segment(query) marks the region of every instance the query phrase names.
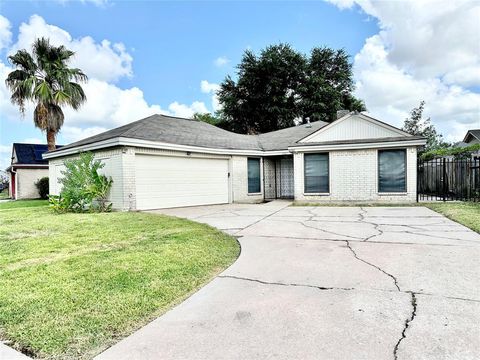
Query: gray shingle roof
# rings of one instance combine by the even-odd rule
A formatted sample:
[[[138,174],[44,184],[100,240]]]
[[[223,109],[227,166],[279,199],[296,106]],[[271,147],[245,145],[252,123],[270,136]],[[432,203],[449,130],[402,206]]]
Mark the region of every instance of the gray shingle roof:
[[[323,122],[313,122],[310,127],[302,125],[259,135],[246,135],[230,132],[204,122],[191,119],[180,118],[163,115],[153,115],[148,117],[85,139],[66,145],[63,150],[114,138],[121,137],[200,147],[227,149],[250,150],[274,150],[285,149],[302,138],[328,124]]]
[[[297,145],[297,142],[329,124],[321,121],[314,122],[309,125],[305,124],[258,135],[246,135],[234,133],[200,121],[157,114],[70,144],[63,147],[62,150],[73,148],[119,137],[198,147],[239,150],[285,150],[291,146]],[[378,139],[366,139],[356,142],[364,142],[373,141],[377,142],[386,141],[411,140],[421,139],[418,137],[409,136]],[[355,139],[350,141],[338,142],[308,143],[308,145],[348,143],[355,143]]]
[[[480,140],[480,129],[471,129],[473,130],[468,130],[468,131],[463,141],[466,142],[467,142],[466,139],[467,141],[469,137],[472,136]]]

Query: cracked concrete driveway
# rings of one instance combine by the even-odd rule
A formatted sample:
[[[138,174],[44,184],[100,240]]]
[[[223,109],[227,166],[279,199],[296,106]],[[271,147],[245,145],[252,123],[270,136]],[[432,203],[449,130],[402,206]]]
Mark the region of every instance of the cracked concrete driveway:
[[[480,359],[480,235],[424,207],[290,207],[284,201],[259,205],[229,205],[163,210],[158,213],[180,216],[213,225],[238,237],[242,248],[241,255],[235,263],[202,289],[181,304],[100,355],[99,359],[451,359]]]

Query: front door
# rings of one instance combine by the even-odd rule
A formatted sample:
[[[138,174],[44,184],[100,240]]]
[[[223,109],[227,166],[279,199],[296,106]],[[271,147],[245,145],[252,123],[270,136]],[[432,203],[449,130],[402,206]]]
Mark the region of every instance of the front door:
[[[283,158],[285,159],[280,159],[280,163],[279,194],[281,198],[294,198],[294,181],[293,158]]]

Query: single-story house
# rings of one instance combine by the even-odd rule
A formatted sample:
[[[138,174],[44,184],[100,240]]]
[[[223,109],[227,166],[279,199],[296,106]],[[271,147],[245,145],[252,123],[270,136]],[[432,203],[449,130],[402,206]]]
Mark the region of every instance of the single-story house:
[[[463,140],[464,143],[468,145],[480,144],[480,129],[470,129],[472,130],[468,130]]]
[[[48,146],[44,144],[13,143],[12,148],[11,165],[5,170],[9,175],[9,194],[12,199],[32,199],[39,198],[39,194],[35,184],[39,179],[49,176],[48,166],[48,161],[42,158],[43,153],[48,152]],[[58,144],[57,149],[62,147]]]
[[[85,151],[91,151],[105,163],[104,173],[114,178],[110,198],[115,209],[137,210],[240,202],[251,203],[280,198],[287,198],[302,201],[411,202],[416,200],[417,147],[425,145],[425,138],[410,135],[399,129],[364,114],[351,112],[330,123],[319,121],[258,135],[247,135],[232,133],[204,122],[162,115],[155,115],[68,145],[55,151],[44,154],[50,165],[50,194],[58,194],[61,189],[58,183],[64,160]]]
[[[472,130],[468,130],[463,140],[463,141],[454,144],[454,146],[459,147],[465,148],[466,147],[478,144],[480,144],[480,129],[470,129]],[[480,150],[479,150],[472,153],[472,158],[475,159],[480,159]]]

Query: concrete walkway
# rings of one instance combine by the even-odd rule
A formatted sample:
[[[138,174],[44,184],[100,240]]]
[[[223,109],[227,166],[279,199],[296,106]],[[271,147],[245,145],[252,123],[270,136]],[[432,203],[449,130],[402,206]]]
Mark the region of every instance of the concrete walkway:
[[[286,202],[273,202],[268,204],[211,206],[157,211],[161,213],[184,217],[213,225],[238,237],[242,247],[241,256],[232,266],[195,294],[178,306],[101,354],[98,359],[395,359],[480,359],[480,235],[426,208],[420,207],[288,207]]]

